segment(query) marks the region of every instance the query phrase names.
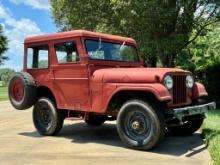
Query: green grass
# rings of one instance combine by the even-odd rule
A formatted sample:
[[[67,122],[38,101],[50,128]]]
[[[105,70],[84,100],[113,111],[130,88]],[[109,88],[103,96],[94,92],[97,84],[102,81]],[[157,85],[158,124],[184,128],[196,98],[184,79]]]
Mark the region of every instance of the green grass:
[[[204,123],[202,127],[202,132],[203,136],[207,139],[208,145],[208,149],[213,160],[213,165],[220,165],[220,110],[218,110],[211,112],[207,113],[207,118],[206,118]]]
[[[8,100],[8,87],[0,87],[0,101],[7,100]]]

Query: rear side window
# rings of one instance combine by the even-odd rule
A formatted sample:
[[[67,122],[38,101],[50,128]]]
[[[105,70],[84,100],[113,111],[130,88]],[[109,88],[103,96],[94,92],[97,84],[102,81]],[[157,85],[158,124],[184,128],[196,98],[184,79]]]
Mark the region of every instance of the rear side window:
[[[41,69],[48,68],[49,60],[49,53],[48,49],[49,51],[48,45],[41,45],[43,46],[39,46],[29,47],[27,50],[27,68],[30,69]]]
[[[79,56],[78,56],[76,44],[73,42],[64,42],[62,43],[58,43],[54,45],[57,57],[58,63],[74,63],[79,61]]]

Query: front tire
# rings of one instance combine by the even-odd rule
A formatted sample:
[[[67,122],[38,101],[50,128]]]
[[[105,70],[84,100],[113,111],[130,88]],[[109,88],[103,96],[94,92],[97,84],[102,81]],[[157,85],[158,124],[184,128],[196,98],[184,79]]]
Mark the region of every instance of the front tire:
[[[149,104],[143,101],[139,100],[130,100],[123,105],[120,110],[117,119],[117,127],[118,133],[121,139],[125,144],[127,146],[135,149],[148,150],[152,149],[153,148],[158,144],[163,137],[165,133],[165,123],[164,118],[159,109],[160,108],[154,108]]]
[[[63,125],[64,119],[62,114],[60,110],[56,109],[56,108],[53,102],[48,98],[43,97],[39,99],[35,105],[33,111],[33,121],[34,125],[38,132],[42,135],[50,136],[55,135],[60,131]]]

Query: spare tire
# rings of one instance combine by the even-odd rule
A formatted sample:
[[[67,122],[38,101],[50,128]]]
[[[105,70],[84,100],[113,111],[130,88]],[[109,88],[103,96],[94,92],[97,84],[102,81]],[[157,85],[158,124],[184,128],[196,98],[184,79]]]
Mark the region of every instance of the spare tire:
[[[15,108],[19,110],[24,110],[30,108],[36,101],[36,87],[35,82],[33,78],[29,73],[25,72],[17,72],[11,79],[9,83],[8,90],[9,99],[14,108]]]

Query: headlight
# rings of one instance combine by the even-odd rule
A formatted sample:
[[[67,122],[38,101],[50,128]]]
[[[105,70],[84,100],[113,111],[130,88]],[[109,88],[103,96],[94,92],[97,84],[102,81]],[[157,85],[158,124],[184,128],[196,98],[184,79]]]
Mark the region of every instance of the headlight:
[[[164,84],[168,90],[169,90],[173,88],[173,80],[171,76],[167,75],[168,76],[165,76],[164,80]]]
[[[186,84],[187,88],[192,88],[194,84],[194,81],[192,76],[188,75],[186,78]]]

